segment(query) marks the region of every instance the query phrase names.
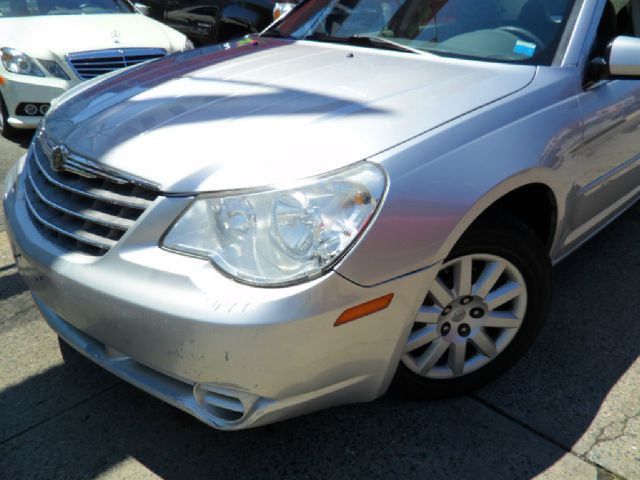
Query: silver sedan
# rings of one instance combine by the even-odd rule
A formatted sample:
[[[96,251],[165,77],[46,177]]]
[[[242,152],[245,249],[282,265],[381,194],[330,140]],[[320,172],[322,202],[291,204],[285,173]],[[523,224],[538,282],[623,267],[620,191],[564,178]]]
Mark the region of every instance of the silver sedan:
[[[4,208],[17,264],[47,322],[67,344],[122,378],[219,429],[238,429],[261,425],[333,405],[371,400],[383,394],[392,382],[412,395],[430,398],[464,393],[497,378],[524,354],[541,329],[550,305],[551,268],[640,198],[640,0],[306,0],[264,32],[233,43],[178,54],[80,85],[55,101],[28,150],[5,180]]]

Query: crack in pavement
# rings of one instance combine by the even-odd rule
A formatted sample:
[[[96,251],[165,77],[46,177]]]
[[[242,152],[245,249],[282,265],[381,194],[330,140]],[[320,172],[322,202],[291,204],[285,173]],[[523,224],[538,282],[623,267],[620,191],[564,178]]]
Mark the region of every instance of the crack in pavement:
[[[585,453],[587,455],[596,447],[605,443],[616,441],[628,434],[627,429],[631,420],[640,418],[640,411],[635,414],[624,418],[624,421],[620,420],[616,420],[599,429],[599,431],[593,443]],[[619,432],[608,437],[608,430],[614,429]],[[616,427],[622,427],[620,428],[614,428]]]
[[[587,457],[590,450],[583,455],[577,452],[573,451],[571,446],[566,445],[547,434],[537,429],[528,423],[512,415],[498,406],[484,399],[473,393],[467,395],[469,398],[474,400],[491,410],[525,429],[535,435],[559,448],[565,452],[574,456],[597,469],[598,475],[597,480],[627,480],[626,478],[610,470],[606,467]]]

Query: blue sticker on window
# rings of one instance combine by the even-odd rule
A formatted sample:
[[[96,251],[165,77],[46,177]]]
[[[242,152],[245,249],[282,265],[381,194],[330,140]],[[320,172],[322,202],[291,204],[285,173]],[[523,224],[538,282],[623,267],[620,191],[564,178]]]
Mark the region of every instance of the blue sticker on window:
[[[535,53],[536,48],[536,44],[522,41],[518,40],[515,45],[513,49],[513,53],[521,55],[528,57],[532,57]]]

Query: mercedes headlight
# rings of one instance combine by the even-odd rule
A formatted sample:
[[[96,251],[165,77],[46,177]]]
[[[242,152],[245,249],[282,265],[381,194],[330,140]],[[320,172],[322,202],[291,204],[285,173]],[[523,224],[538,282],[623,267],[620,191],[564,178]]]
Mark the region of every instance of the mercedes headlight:
[[[369,162],[360,162],[354,166],[303,182],[294,187],[197,197],[165,235],[162,243],[164,247],[177,252],[208,258],[225,273],[245,283],[268,286],[285,285],[318,277],[331,268],[355,241],[371,219],[381,201],[385,190],[386,180],[381,168]]]
[[[1,55],[0,59],[4,68],[8,71],[13,73],[33,76],[44,77],[44,74],[42,70],[29,56],[18,50],[12,48],[4,47],[0,49]]]
[[[66,80],[70,80],[70,78],[67,74],[57,62],[50,60],[38,59],[38,62],[54,77]]]

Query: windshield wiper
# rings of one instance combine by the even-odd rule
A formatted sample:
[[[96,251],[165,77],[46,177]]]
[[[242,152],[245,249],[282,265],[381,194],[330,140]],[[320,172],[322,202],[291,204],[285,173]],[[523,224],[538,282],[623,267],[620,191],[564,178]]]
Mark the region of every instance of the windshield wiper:
[[[383,37],[357,34],[346,37],[341,37],[317,33],[301,38],[307,40],[312,40],[351,45],[378,48],[409,53],[422,54],[424,52],[395,42]]]
[[[399,51],[418,54],[423,54],[424,52],[402,44],[393,41],[384,37],[379,36],[361,35],[358,34],[347,37],[350,42],[365,42],[367,45],[362,46],[369,46],[391,50]]]
[[[274,29],[275,30],[267,30],[262,32],[259,36],[264,37],[280,38],[285,39],[290,39],[295,40],[296,38],[290,35],[284,34],[279,31]]]

